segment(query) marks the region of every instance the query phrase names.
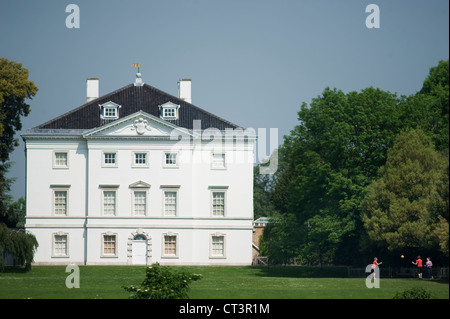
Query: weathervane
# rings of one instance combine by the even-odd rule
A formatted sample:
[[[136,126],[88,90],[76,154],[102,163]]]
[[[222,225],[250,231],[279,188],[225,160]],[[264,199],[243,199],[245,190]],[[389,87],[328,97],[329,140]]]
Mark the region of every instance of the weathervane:
[[[134,85],[137,86],[142,86],[144,84],[141,78],[140,67],[141,66],[140,63],[132,63],[132,67],[136,67],[138,68],[138,72],[136,74],[136,79]]]
[[[138,69],[138,73],[140,73],[139,69],[141,65],[139,64],[141,63],[132,63],[132,67],[137,67]]]

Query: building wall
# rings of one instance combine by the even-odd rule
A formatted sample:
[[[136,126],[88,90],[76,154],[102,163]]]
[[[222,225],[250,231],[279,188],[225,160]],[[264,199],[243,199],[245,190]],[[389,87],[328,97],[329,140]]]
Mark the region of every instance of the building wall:
[[[80,216],[84,217],[86,213],[86,179],[87,175],[86,166],[87,150],[85,141],[47,140],[26,142],[26,195],[27,205],[26,207],[27,217],[49,217],[53,216],[53,188],[63,185],[70,185],[68,192],[69,199],[68,216],[72,217],[76,216]],[[63,150],[69,152],[69,168],[53,168],[53,155],[55,151],[61,151]]]
[[[249,265],[251,262],[251,249],[246,249],[242,247],[242,242],[248,242],[251,237],[251,230],[243,229],[227,229],[220,231],[209,229],[181,229],[174,227],[163,228],[153,227],[151,228],[141,228],[140,231],[148,234],[148,240],[151,246],[149,253],[150,257],[148,263],[158,262],[163,265]],[[129,254],[131,246],[128,239],[132,233],[136,231],[136,228],[90,228],[87,230],[88,244],[87,265],[94,265],[106,264],[115,265],[124,265],[131,264],[131,257]],[[109,257],[102,256],[101,247],[102,235],[106,233],[117,234],[118,241],[117,256]],[[218,234],[225,235],[225,257],[213,257],[210,253],[211,248],[210,241],[211,234]],[[163,249],[164,234],[177,235],[177,256],[164,256]]]
[[[211,265],[216,264],[250,265],[252,257],[253,183],[253,147],[252,143],[235,148],[222,149],[227,155],[226,169],[211,169],[211,155],[217,145],[206,141],[199,145],[185,144],[179,152],[179,164],[177,168],[167,168],[163,166],[164,152],[173,150],[174,142],[170,141],[100,139],[84,140],[30,139],[26,141],[27,203],[27,214],[26,229],[36,235],[39,245],[35,257],[36,264],[131,264],[131,234],[145,233],[149,244],[149,263]],[[148,184],[147,216],[139,217],[133,215],[133,189],[129,186],[140,181]],[[173,217],[163,216],[163,189],[175,185],[178,192],[178,214]],[[116,216],[104,216],[102,210],[102,190],[112,186],[117,187]],[[68,216],[54,216],[53,190],[66,186],[68,193]],[[224,217],[211,216],[211,193],[218,188],[226,191],[226,212]],[[69,255],[65,257],[53,257],[53,237],[54,233],[67,234],[68,238]],[[117,235],[117,254],[113,257],[102,256],[102,237],[105,233]],[[212,233],[225,236],[225,258],[215,258],[210,256]],[[176,258],[163,256],[163,237],[165,233],[177,234],[177,254]],[[69,155],[69,167],[65,169],[55,169],[52,163],[55,150],[66,150]],[[132,165],[133,151],[147,151],[149,155],[149,167],[137,168]],[[106,151],[117,151],[118,167],[102,167],[102,154]]]
[[[27,231],[28,231],[34,234],[39,244],[34,257],[34,263],[40,265],[65,265],[75,263],[83,266],[85,258],[85,242],[84,240],[86,231],[83,227],[69,228],[60,224],[59,225],[55,224],[53,228],[51,224],[41,225],[37,227],[27,227]],[[64,257],[55,256],[53,252],[53,233],[63,233],[68,235],[68,247],[69,255]]]

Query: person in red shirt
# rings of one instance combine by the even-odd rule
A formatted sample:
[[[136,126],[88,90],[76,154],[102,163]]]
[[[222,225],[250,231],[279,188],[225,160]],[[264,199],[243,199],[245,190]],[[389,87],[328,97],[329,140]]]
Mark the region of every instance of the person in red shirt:
[[[377,266],[382,264],[382,262],[379,262],[378,264],[377,257],[374,257],[374,260],[371,267],[371,272],[373,275],[373,279],[376,279],[375,273],[375,269]]]
[[[414,262],[413,260],[412,264],[416,265],[418,268],[418,278],[421,279],[422,279],[422,270],[423,266],[421,257],[419,256],[418,256],[416,261]]]

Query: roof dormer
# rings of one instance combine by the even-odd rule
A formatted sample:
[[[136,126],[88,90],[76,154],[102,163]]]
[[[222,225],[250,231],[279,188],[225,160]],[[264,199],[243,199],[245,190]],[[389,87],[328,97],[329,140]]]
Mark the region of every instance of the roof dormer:
[[[110,101],[103,104],[99,104],[100,111],[100,115],[101,119],[110,120],[119,118],[119,110],[122,106],[118,104],[111,101]]]
[[[179,115],[179,111],[180,105],[175,104],[169,101],[169,102],[159,105],[160,112],[160,116],[162,119],[169,120],[174,120],[178,119]]]

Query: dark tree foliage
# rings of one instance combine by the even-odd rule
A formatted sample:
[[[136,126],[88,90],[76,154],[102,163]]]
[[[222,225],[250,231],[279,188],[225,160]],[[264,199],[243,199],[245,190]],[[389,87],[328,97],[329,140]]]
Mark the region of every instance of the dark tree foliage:
[[[420,129],[430,138],[436,150],[448,159],[448,138],[449,74],[448,61],[442,61],[435,67],[431,68],[421,90],[409,97],[401,96],[372,87],[361,90],[345,93],[340,90],[327,88],[309,104],[303,103],[298,114],[299,123],[284,140],[279,150],[279,167],[273,179],[274,185],[270,192],[270,201],[279,213],[275,223],[265,230],[261,247],[266,247],[265,252],[279,261],[296,258],[312,263],[360,264],[367,261],[365,254],[371,254],[374,247],[379,251],[388,252],[387,246],[374,245],[363,224],[361,213],[361,205],[371,184],[380,177],[380,170],[385,166],[389,150],[393,147],[395,139],[401,132],[410,129]],[[436,200],[428,206],[431,215],[439,216],[440,224],[433,226],[434,237],[448,237],[448,182],[442,181],[436,191],[443,200]],[[448,251],[448,245],[441,241],[441,246]],[[441,178],[448,177],[448,173]]]
[[[8,162],[10,153],[18,146],[18,141],[15,137],[16,132],[22,130],[21,116],[27,116],[30,112],[30,106],[26,103],[26,99],[30,99],[36,94],[38,90],[34,83],[28,80],[29,73],[27,69],[22,67],[22,64],[2,57],[0,60],[0,259],[3,260],[7,253],[12,255],[15,264],[21,265],[25,264],[26,268],[29,269],[33,260],[34,252],[38,245],[35,237],[23,230],[16,230],[15,227],[24,227],[24,214],[25,204],[23,199],[13,203],[9,194],[11,184],[14,180],[5,176],[11,164],[12,163]]]
[[[5,224],[0,223],[0,259],[6,258],[6,254],[12,255],[13,259],[14,265],[25,266],[25,269],[29,270],[34,259],[34,253],[37,247],[38,247],[38,243],[34,235],[29,233],[24,230],[17,230],[8,228]]]

